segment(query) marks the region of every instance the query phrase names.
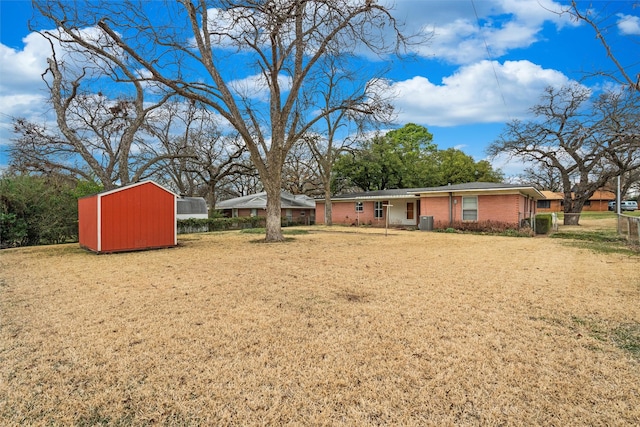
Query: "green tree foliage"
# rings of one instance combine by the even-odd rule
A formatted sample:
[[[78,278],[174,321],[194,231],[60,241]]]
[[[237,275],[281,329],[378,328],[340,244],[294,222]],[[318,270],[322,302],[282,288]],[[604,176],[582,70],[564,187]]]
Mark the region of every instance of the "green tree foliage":
[[[416,186],[434,171],[431,166],[433,162],[432,157],[436,147],[432,143],[432,136],[426,128],[413,124],[407,124],[402,128],[389,132],[384,135],[377,135],[370,139],[361,142],[356,150],[344,154],[339,158],[334,167],[335,176],[334,183],[341,183],[340,187],[351,187],[355,186],[366,191],[382,190],[392,188],[407,188]]]
[[[501,182],[504,176],[500,170],[494,170],[489,162],[485,160],[475,161],[472,157],[457,149],[450,148],[446,150],[439,150],[436,155],[437,159],[437,181],[429,186],[438,186],[450,184],[458,184],[472,182]]]
[[[493,170],[490,163],[484,160],[477,162],[470,156],[457,149],[438,150],[436,145],[432,142],[433,136],[425,127],[410,123],[399,129],[391,131],[384,135],[378,135],[361,143],[356,150],[342,155],[334,167],[334,191],[340,192],[347,188],[356,187],[365,191],[371,191],[395,188],[405,188],[428,187],[479,181],[490,182],[499,182],[503,179],[502,172]]]
[[[84,181],[79,181],[58,175],[47,176],[21,175],[6,175],[0,178],[0,247],[25,246],[31,245],[60,243],[77,239],[77,198],[101,190],[95,183]]]

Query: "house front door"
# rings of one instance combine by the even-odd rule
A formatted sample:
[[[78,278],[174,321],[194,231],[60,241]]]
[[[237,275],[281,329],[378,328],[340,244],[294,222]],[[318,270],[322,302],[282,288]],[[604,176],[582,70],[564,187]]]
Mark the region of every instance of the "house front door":
[[[406,219],[409,220],[413,220],[414,218],[414,203],[412,202],[407,202],[406,215]]]

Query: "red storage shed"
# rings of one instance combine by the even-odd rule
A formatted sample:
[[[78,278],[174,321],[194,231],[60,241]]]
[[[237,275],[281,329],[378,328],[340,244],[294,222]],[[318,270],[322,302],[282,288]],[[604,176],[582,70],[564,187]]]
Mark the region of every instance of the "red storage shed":
[[[177,224],[176,219],[177,195],[152,181],[144,181],[116,189],[81,198],[78,202],[79,240],[80,246],[98,253],[140,250],[177,246]]]

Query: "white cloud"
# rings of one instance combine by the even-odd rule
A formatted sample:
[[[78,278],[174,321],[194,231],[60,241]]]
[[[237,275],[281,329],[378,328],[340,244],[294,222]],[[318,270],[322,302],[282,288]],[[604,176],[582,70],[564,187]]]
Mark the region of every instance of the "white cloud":
[[[566,25],[578,25],[567,16],[558,14],[562,7],[559,3],[549,0],[485,0],[476,2],[428,1],[405,0],[397,3],[395,13],[400,19],[404,19],[409,32],[421,29],[427,32],[433,31],[433,37],[425,44],[416,48],[418,54],[425,57],[440,59],[453,64],[467,64],[483,59],[490,58],[494,59],[507,54],[510,50],[528,47],[540,40],[544,24],[550,22],[560,28]]]
[[[559,87],[569,82],[569,78],[557,71],[543,68],[528,61],[508,61],[503,64],[487,61],[482,61],[475,64],[462,67],[450,76],[443,78],[441,84],[435,84],[426,77],[416,76],[411,79],[390,84],[389,89],[397,96],[394,103],[398,111],[400,122],[413,122],[433,126],[451,126],[476,123],[497,123],[527,116],[529,110],[538,100],[547,86]]]
[[[19,117],[39,123],[48,122],[55,123],[48,101],[48,89],[43,79],[43,74],[48,69],[47,58],[52,56],[51,43],[40,34],[31,32],[22,39],[23,47],[20,51],[0,43],[0,105],[2,105],[2,114],[0,118],[0,145],[6,145],[13,136],[11,132],[11,119]],[[82,70],[92,72],[99,77],[101,73],[99,66],[105,65],[99,61],[89,61],[84,53],[70,51],[54,41],[54,46],[59,61],[64,62],[65,72],[76,73]],[[78,30],[79,34],[87,40],[97,42],[104,39],[104,33],[98,28],[94,27]],[[56,30],[50,30],[51,34]]]
[[[426,57],[432,56],[456,64],[467,64],[490,57],[495,58],[505,55],[509,50],[517,48],[525,48],[536,42],[539,29],[513,22],[505,24],[502,28],[485,27],[481,29],[473,22],[466,20],[457,20],[449,24],[434,29],[434,36],[431,42],[419,49],[419,53]]]
[[[268,101],[269,89],[268,82],[262,74],[257,74],[248,77],[230,82],[229,85],[240,97],[247,99],[251,99],[263,101]],[[291,88],[292,81],[291,77],[283,75],[278,75],[278,85],[279,83],[281,94],[286,92]]]
[[[640,17],[630,15],[618,14],[618,18],[617,25],[619,30],[621,34],[626,35],[640,35]]]
[[[40,33],[31,33],[22,39],[24,46],[22,50],[17,50],[0,43],[0,96],[4,101],[3,105],[4,113],[8,115],[7,110],[14,110],[19,105],[24,105],[22,100],[26,97],[41,98],[45,95],[47,89],[42,76],[48,68],[47,58],[52,56],[51,44]],[[66,51],[55,41],[54,45],[59,59],[63,61],[67,71],[74,67],[78,69],[82,68],[87,69],[90,65],[95,68],[100,63],[88,61],[85,54]],[[103,37],[101,30],[93,27],[79,31],[87,40],[97,40]],[[14,98],[10,95],[20,95]]]
[[[532,164],[517,158],[514,158],[508,155],[501,154],[493,158],[485,158],[485,160],[489,161],[494,169],[500,169],[504,175],[507,182],[516,181],[518,176],[524,173],[525,169],[532,166]]]
[[[23,39],[24,50],[15,50],[0,43],[0,74],[2,77],[0,80],[0,96],[5,96],[9,94],[14,94],[33,91],[43,87],[43,82],[40,75],[47,69],[47,57],[51,55],[51,49],[49,43],[41,36],[35,33],[31,33]]]
[[[0,146],[8,144],[13,136],[11,121],[12,117],[21,117],[38,122],[43,122],[48,107],[47,102],[46,87],[41,76],[47,67],[46,58],[50,55],[51,49],[47,41],[37,33],[31,33],[22,40],[25,47],[21,50],[17,50],[0,43],[0,105],[2,105],[2,113],[0,117]]]
[[[211,43],[218,48],[227,48],[234,47],[233,38],[241,35],[241,25],[234,26],[234,17],[231,13],[219,8],[209,8],[207,11],[207,28],[210,33]],[[197,49],[196,37],[190,37],[188,42],[192,47],[193,49]]]

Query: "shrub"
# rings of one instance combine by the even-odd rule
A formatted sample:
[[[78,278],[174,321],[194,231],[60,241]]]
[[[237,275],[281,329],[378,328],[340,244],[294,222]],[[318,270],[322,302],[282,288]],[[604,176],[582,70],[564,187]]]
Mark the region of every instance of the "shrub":
[[[235,230],[264,227],[266,226],[266,217],[245,217],[223,218],[219,218],[198,219],[192,218],[177,221],[177,228],[179,234],[199,232],[207,232],[216,231]]]
[[[551,229],[552,225],[552,214],[538,214],[535,218],[535,230],[536,234],[548,234]]]
[[[457,221],[452,224],[446,223],[439,223],[434,231],[438,231],[450,233],[461,232],[465,232],[502,235],[506,236],[527,237],[532,235],[530,227],[518,227],[518,224],[493,221],[465,222]]]
[[[78,230],[77,219],[77,198],[101,187],[87,181],[79,181],[71,177],[60,175],[43,176],[33,175],[17,175],[8,173],[0,177],[0,247],[26,246],[31,245],[63,243],[69,241],[77,241]]]

